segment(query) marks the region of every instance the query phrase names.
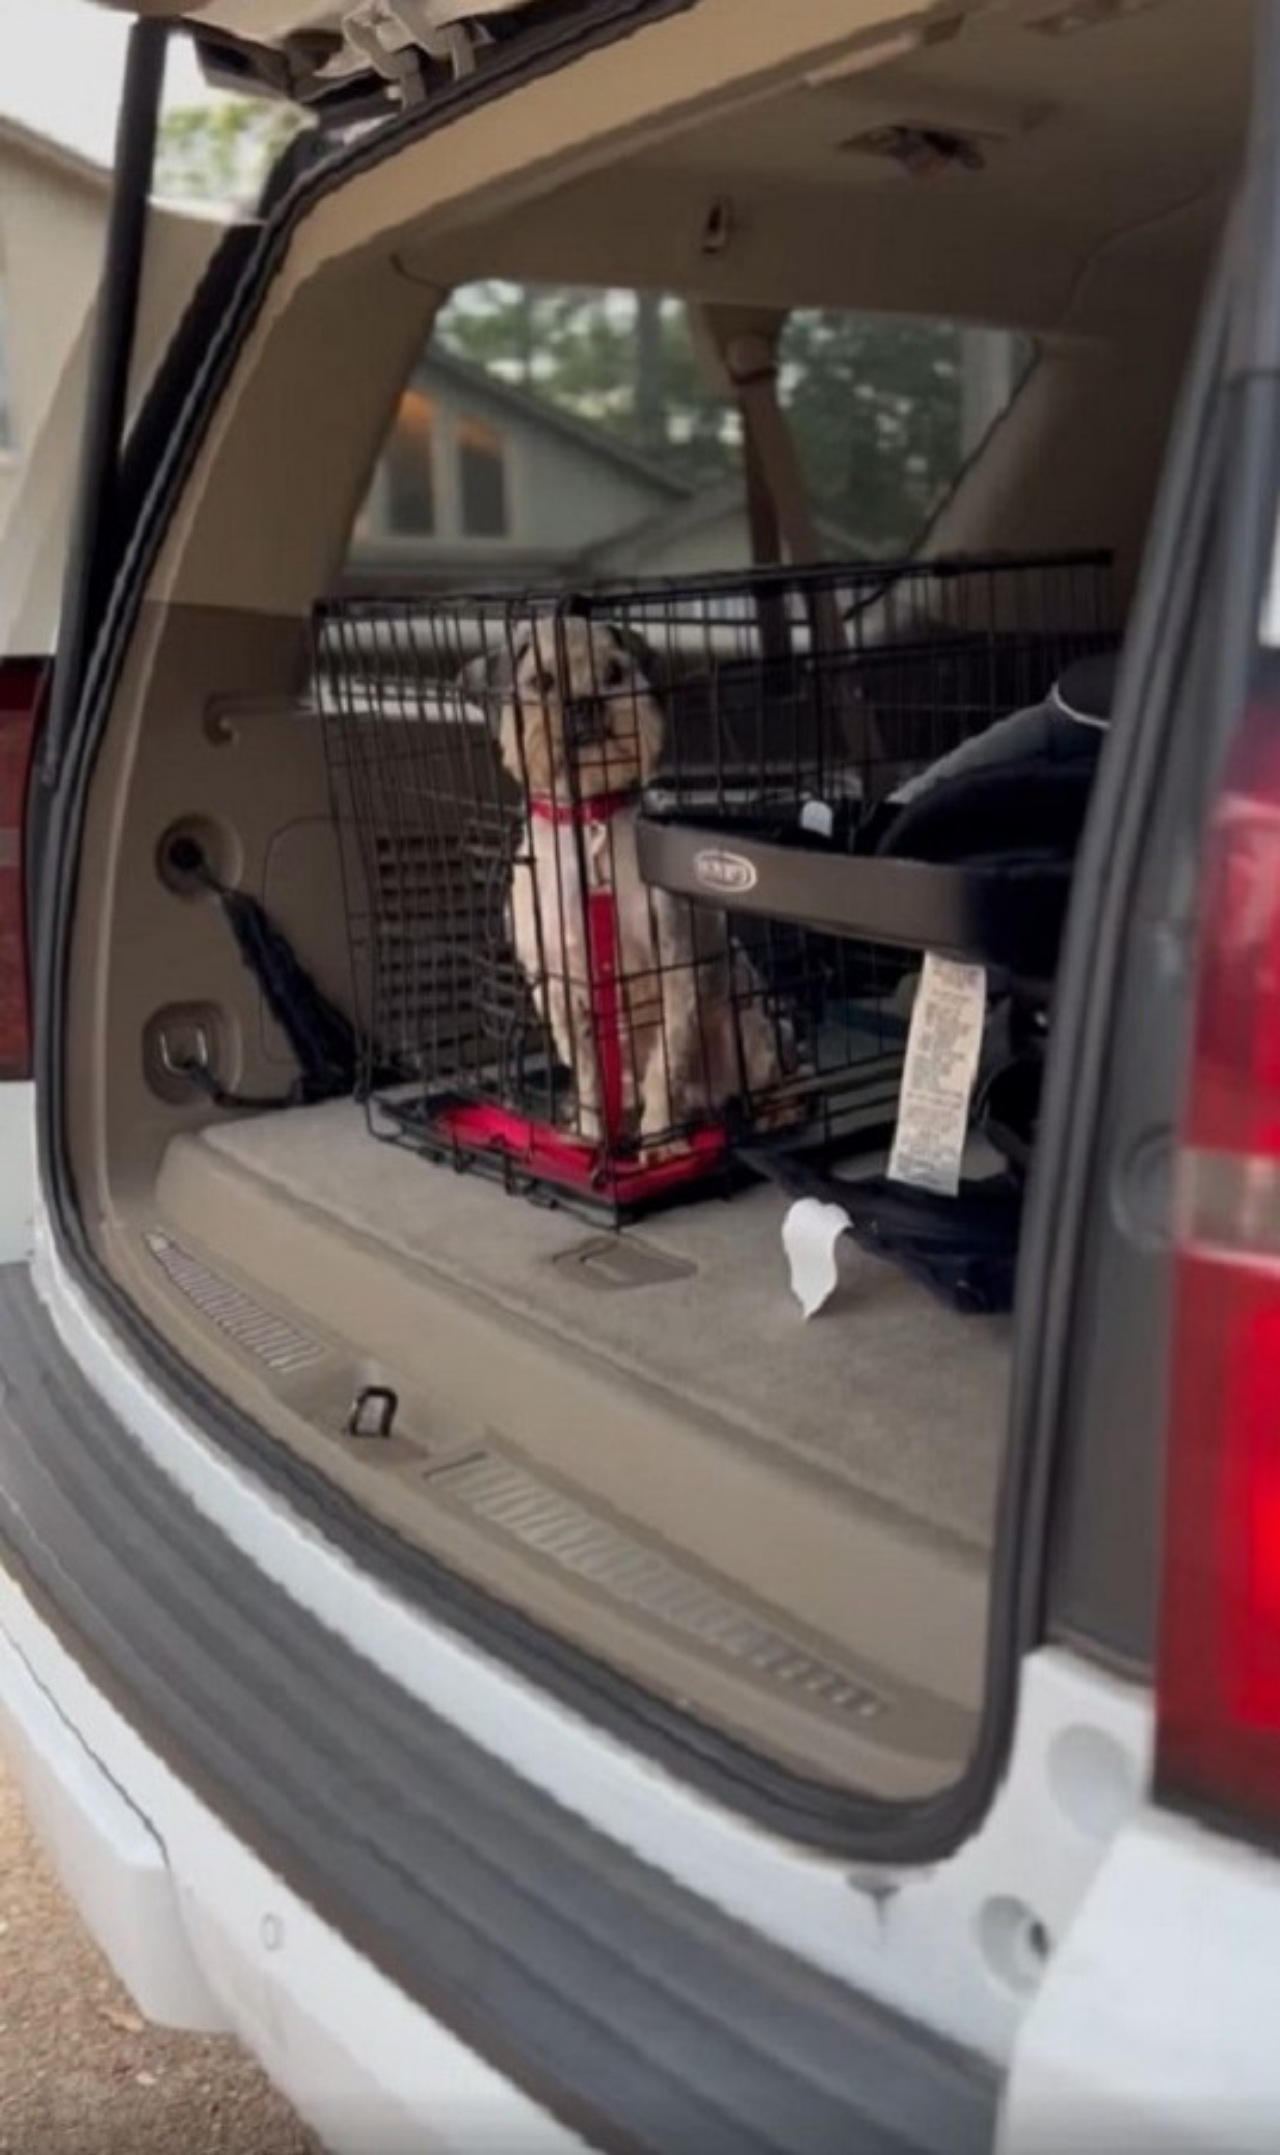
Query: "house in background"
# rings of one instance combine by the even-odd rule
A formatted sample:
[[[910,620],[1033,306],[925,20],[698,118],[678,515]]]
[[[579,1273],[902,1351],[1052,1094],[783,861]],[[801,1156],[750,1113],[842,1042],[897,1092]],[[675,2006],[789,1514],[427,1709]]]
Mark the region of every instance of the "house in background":
[[[676,506],[661,511],[645,524],[626,530],[593,552],[591,564],[594,573],[607,578],[690,577],[751,567],[752,555],[745,483],[731,478],[686,494]],[[875,553],[871,545],[829,519],[816,520],[826,559],[852,561]]]
[[[356,585],[415,581],[443,587],[490,578],[503,583],[690,575],[750,565],[751,552],[744,484],[729,480],[699,489],[618,438],[485,369],[437,347],[425,354],[401,398],[392,431],[353,532],[348,568]],[[824,526],[833,556],[861,551],[849,533]]]
[[[361,581],[404,575],[442,585],[494,577],[506,582],[586,573],[597,550],[687,505],[692,490],[614,436],[460,358],[434,347],[421,361],[400,400],[394,424],[352,536],[350,566]]]
[[[605,428],[568,413],[548,399],[436,345],[424,355],[402,395],[391,432],[352,536],[348,567],[354,585],[502,583],[678,576],[749,567],[752,557],[744,482],[732,479],[701,486],[683,481],[673,460],[658,464]],[[1020,338],[974,327],[961,337],[961,462],[975,452],[1012,399],[1026,357]],[[877,549],[828,520],[818,524],[830,558],[865,558]]]
[[[111,177],[106,168],[0,115],[0,650],[49,650],[59,608],[110,199]],[[221,210],[153,205],[129,391],[129,410],[133,411],[224,227]]]
[[[96,291],[102,255],[111,175],[101,166],[0,115],[0,532],[57,391],[60,377],[86,325]]]

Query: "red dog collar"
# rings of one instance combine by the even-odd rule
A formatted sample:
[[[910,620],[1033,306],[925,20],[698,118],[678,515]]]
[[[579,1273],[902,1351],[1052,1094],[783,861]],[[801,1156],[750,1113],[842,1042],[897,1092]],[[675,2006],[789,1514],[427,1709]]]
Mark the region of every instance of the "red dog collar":
[[[611,886],[587,892],[586,913],[592,1042],[597,1062],[602,1126],[606,1144],[611,1147],[624,1135],[623,1037],[624,1001],[621,991],[619,941],[616,896]],[[531,815],[536,819],[562,826],[599,827],[635,803],[639,789],[561,802],[543,795],[530,798]]]
[[[560,801],[544,796],[533,796],[529,802],[533,818],[558,825],[595,825],[605,823],[635,803],[638,795],[634,789],[626,792],[609,793],[577,800]]]

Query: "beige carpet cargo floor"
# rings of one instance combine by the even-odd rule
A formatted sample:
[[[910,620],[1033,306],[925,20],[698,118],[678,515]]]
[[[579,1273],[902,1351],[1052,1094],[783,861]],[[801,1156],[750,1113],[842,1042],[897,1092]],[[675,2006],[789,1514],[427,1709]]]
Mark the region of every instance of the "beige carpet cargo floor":
[[[978,1549],[989,1547],[1005,1420],[1010,1330],[1006,1321],[955,1316],[889,1267],[842,1243],[840,1289],[824,1311],[806,1324],[790,1294],[780,1238],[786,1200],[766,1187],[688,1205],[615,1237],[371,1138],[361,1108],[340,1103],[222,1125],[182,1144],[211,1149],[254,1177],[387,1250],[634,1378],[639,1377],[767,1447],[784,1447],[914,1521]]]

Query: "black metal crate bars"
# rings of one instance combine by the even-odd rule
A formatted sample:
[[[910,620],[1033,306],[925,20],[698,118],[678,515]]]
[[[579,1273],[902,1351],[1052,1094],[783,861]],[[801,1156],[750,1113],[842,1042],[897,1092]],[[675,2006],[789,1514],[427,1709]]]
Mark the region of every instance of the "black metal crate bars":
[[[1044,697],[1066,663],[1111,641],[1110,582],[1105,556],[829,567],[597,589],[333,601],[316,615],[316,679],[341,839],[366,1094],[373,1130],[459,1167],[478,1168],[533,1196],[602,1208],[617,1218],[729,1177],[740,1146],[766,1132],[825,1149],[877,1139],[891,1120],[904,1037],[911,949],[739,910],[743,831],[842,850],[904,780],[1005,716]],[[643,826],[651,819],[733,839],[703,847],[695,898],[655,888],[640,872]]]

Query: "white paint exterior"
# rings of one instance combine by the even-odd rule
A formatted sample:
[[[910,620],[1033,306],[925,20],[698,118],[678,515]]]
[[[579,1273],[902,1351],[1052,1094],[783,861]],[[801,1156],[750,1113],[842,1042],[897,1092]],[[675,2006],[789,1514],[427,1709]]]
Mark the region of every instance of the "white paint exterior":
[[[999,2155],[1064,2155],[1084,2148],[1129,2155],[1274,2155],[1280,2132],[1280,1862],[1190,1823],[1145,1807],[1119,1835],[1023,2026],[1006,2101]]]
[[[0,449],[0,654],[44,655],[54,646],[109,203],[109,176],[105,171],[0,117],[0,281],[4,289],[3,329],[13,408],[13,446]],[[156,205],[151,211],[144,279],[136,328],[130,404],[135,410],[226,220],[221,213]]]
[[[33,1250],[36,1165],[34,1086],[29,1083],[0,1083],[0,1264],[28,1261]]]
[[[538,2155],[565,2155],[580,2144],[417,2007],[277,1880],[156,1757],[95,1689],[7,1577],[0,1572],[0,1728],[29,1798],[36,1830],[99,1944],[142,2008],[168,2026],[237,2034],[335,2155],[420,2155],[421,2149],[538,2151]]]
[[[0,276],[5,296],[6,373],[10,392],[10,441],[0,440],[0,533],[19,490],[24,468],[57,395],[62,372],[79,340],[95,296],[100,270],[109,181],[106,171],[5,119],[0,119]]]

